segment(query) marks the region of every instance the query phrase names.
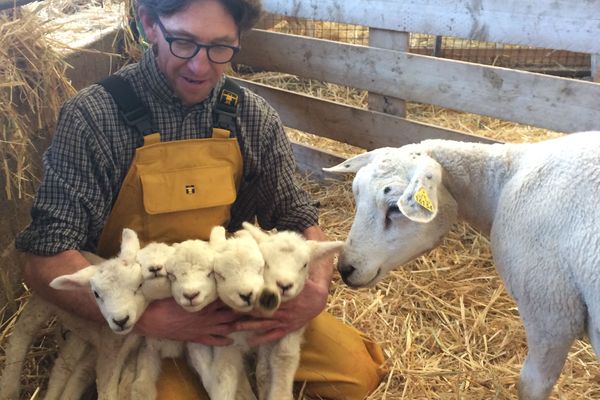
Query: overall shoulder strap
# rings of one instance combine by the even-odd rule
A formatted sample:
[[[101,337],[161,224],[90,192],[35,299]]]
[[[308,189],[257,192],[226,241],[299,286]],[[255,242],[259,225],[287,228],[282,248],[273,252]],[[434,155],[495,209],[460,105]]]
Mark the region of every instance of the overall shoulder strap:
[[[151,114],[149,109],[144,105],[140,99],[135,93],[130,83],[124,78],[118,75],[112,75],[97,83],[105,88],[108,93],[112,96],[119,110],[120,114],[128,126],[134,127],[144,136],[154,133]]]
[[[215,136],[215,130],[219,130],[226,133],[228,137],[239,137],[238,133],[238,129],[236,121],[236,114],[238,110],[238,105],[243,101],[243,91],[241,87],[229,77],[226,77],[223,85],[218,94],[218,98],[213,111],[213,136]]]

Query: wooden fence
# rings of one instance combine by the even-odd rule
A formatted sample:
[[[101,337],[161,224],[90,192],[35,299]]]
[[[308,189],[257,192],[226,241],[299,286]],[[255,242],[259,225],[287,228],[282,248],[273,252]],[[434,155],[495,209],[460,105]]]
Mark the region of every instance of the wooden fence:
[[[487,142],[491,140],[461,132],[411,121],[405,118],[404,101],[414,101],[567,133],[586,130],[600,130],[600,83],[556,77],[504,68],[438,58],[408,52],[408,32],[459,37],[469,39],[588,53],[592,55],[593,77],[600,78],[597,56],[600,52],[600,0],[590,0],[585,2],[528,0],[298,0],[293,2],[277,0],[262,0],[267,12],[286,16],[369,26],[369,47],[259,30],[255,30],[244,39],[243,49],[236,62],[270,71],[283,72],[369,91],[369,110],[348,106],[247,81],[242,82],[264,97],[279,111],[286,126],[367,149],[388,146],[397,146],[430,138],[441,138]],[[296,143],[294,147],[300,168],[319,174],[321,167],[333,165],[341,160],[336,154]]]

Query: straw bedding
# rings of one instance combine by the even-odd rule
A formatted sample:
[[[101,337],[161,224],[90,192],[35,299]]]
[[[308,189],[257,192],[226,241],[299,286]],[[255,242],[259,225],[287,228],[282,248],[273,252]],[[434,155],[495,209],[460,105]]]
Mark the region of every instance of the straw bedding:
[[[519,370],[526,353],[525,337],[515,304],[508,296],[492,263],[488,241],[467,225],[458,224],[439,248],[396,270],[374,288],[353,290],[345,286],[336,273],[328,306],[329,311],[347,323],[354,326],[381,343],[387,357],[388,375],[370,399],[514,399]],[[549,131],[420,104],[408,104],[408,116],[412,119],[510,142],[536,141],[559,135]],[[551,399],[600,399],[600,368],[590,347],[586,342],[579,341],[574,344]],[[344,239],[352,222],[354,205],[349,179],[344,182],[317,182],[307,177],[298,177],[301,183],[320,203],[320,223],[331,238]],[[247,78],[357,106],[365,106],[368,94],[352,89],[281,74],[255,74]],[[27,398],[38,398],[55,352],[55,341],[52,335],[41,335],[29,355],[23,380]],[[293,139],[350,155],[362,150],[289,129],[289,134]],[[4,345],[18,314],[8,315],[2,310],[0,345]],[[52,323],[43,334],[53,332]],[[16,114],[8,114],[17,121]]]

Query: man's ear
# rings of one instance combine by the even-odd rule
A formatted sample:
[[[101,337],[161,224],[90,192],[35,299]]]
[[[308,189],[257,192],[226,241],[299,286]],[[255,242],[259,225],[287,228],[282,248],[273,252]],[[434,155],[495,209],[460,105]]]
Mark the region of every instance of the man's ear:
[[[138,16],[139,22],[143,29],[146,41],[151,44],[157,43],[160,34],[158,26],[157,27],[155,19],[143,5],[138,8]]]
[[[410,182],[401,196],[397,203],[400,210],[407,218],[416,222],[425,223],[429,222],[434,219],[438,211],[438,192],[439,188],[442,184],[442,168],[436,161],[429,157],[423,157],[413,172]]]

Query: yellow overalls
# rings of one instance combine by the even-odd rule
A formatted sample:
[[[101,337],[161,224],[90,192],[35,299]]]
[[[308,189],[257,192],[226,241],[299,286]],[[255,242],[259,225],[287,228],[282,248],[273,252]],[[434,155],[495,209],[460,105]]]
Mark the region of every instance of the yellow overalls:
[[[142,243],[153,241],[172,243],[192,238],[207,240],[212,226],[226,225],[230,217],[230,206],[234,202],[241,178],[243,162],[237,139],[229,137],[229,131],[215,128],[212,138],[161,142],[158,134],[146,135],[144,146],[137,149],[132,163],[100,238],[98,254],[105,257],[114,256],[118,251],[122,228],[127,227],[136,230]],[[300,365],[295,380],[307,383],[306,393],[332,399],[362,399],[377,387],[383,375],[383,356],[380,347],[363,336],[360,332],[324,312],[311,321],[306,330]],[[163,361],[162,370],[157,387],[159,400],[209,399],[198,378],[183,359]]]

